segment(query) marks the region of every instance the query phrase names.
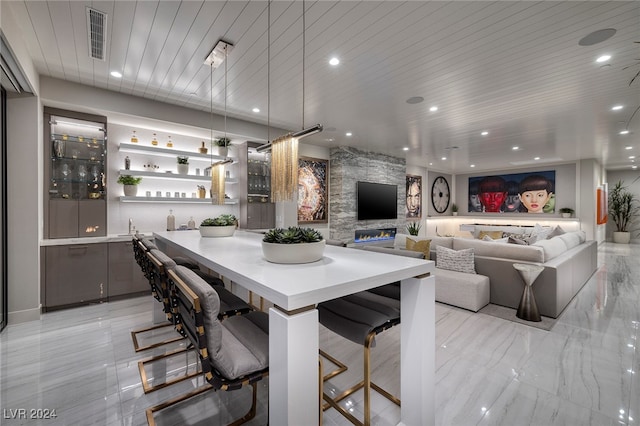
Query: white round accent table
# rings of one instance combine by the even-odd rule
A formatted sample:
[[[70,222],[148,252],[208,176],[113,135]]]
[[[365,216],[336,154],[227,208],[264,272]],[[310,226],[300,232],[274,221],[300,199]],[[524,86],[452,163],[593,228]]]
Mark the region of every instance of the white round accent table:
[[[532,264],[524,264],[516,263],[512,266],[517,270],[525,285],[522,297],[516,313],[517,318],[540,323],[541,319],[532,289],[532,285],[540,274],[544,269],[544,266]]]

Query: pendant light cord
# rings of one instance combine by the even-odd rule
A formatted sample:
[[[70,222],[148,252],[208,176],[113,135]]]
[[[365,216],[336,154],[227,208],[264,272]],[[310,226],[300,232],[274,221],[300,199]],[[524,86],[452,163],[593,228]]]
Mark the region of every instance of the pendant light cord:
[[[271,36],[270,38],[271,32],[271,0],[268,0],[268,32],[267,36],[268,44],[267,54],[268,52],[267,75],[267,88],[268,92],[267,113],[267,126],[268,132],[267,143],[271,142],[270,135],[270,42]]]
[[[210,74],[210,112],[211,116],[210,135],[210,152],[211,150],[210,158],[211,166],[213,166],[213,127],[214,123],[213,112],[213,62],[212,60],[211,65]]]
[[[225,67],[225,71],[224,104],[224,129],[225,147],[229,146],[228,145],[227,140],[227,85],[228,55],[228,45],[225,45],[224,50],[225,48],[225,61],[224,59]]]

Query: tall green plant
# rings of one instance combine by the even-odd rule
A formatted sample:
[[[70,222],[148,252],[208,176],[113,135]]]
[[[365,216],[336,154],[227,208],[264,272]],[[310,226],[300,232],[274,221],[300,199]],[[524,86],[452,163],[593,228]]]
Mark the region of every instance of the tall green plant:
[[[621,232],[631,232],[635,231],[631,227],[640,214],[640,208],[636,195],[630,192],[624,184],[624,181],[621,180],[612,188],[609,194],[608,205],[609,214],[616,226],[616,231]]]

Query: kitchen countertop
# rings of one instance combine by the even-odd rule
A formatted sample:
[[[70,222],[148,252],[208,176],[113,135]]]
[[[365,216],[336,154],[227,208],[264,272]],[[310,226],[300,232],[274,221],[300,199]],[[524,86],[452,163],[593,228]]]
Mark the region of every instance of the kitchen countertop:
[[[110,234],[106,236],[94,237],[61,238],[57,239],[44,239],[40,241],[40,246],[59,246],[63,245],[86,244],[117,242],[122,242],[131,241],[133,235],[125,234]],[[138,234],[141,236],[151,238],[153,237],[153,232],[143,232]]]

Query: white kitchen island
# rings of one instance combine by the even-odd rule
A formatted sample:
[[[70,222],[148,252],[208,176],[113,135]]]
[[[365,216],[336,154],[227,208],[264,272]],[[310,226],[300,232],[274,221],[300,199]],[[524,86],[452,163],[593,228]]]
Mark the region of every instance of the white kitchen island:
[[[320,399],[318,369],[319,341],[318,313],[314,306],[321,302],[401,280],[401,310],[402,314],[401,345],[401,425],[434,425],[435,325],[435,283],[433,262],[406,257],[332,246],[327,246],[321,261],[305,264],[272,264],[263,258],[261,246],[262,234],[236,230],[234,237],[202,238],[198,231],[154,232],[156,243],[161,250],[171,249],[179,251],[238,284],[272,302],[275,306],[269,310],[270,355],[269,364],[269,423],[275,425],[314,425],[318,423]]]

